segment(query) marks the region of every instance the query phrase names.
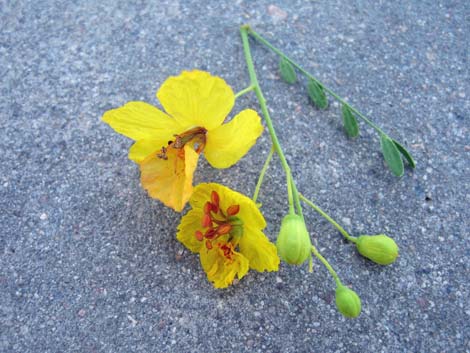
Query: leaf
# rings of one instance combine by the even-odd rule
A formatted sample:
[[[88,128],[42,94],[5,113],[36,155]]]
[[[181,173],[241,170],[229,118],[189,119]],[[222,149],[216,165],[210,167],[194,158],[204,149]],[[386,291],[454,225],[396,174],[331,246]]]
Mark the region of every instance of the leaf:
[[[293,66],[289,61],[284,58],[281,58],[279,65],[279,67],[282,79],[288,83],[291,84],[295,83],[297,80],[297,76],[295,70]]]
[[[328,101],[323,88],[322,86],[310,78],[307,86],[308,94],[313,103],[320,109],[326,109],[328,106]]]
[[[416,167],[416,163],[411,154],[407,149],[395,140],[392,139],[393,142],[399,151],[407,161],[409,164],[413,169]]]
[[[381,147],[384,158],[387,164],[395,176],[401,177],[404,173],[404,167],[400,152],[394,142],[385,134],[381,134]]]
[[[359,129],[357,121],[353,113],[349,107],[343,103],[342,108],[342,114],[344,127],[347,135],[352,138],[357,137],[359,134]]]

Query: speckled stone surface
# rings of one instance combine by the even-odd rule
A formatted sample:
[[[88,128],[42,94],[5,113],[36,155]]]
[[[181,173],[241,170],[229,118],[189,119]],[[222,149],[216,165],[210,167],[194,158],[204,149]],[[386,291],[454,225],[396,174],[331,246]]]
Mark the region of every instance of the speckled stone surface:
[[[232,1],[21,1],[0,2],[0,352],[462,352],[470,350],[469,304],[470,214],[469,21],[469,1]],[[341,276],[363,299],[363,314],[356,320],[344,320],[335,309],[333,281],[317,262],[314,271],[282,265],[279,273],[252,273],[228,290],[214,290],[205,278],[197,257],[185,250],[173,237],[181,216],[149,198],[139,185],[139,169],[126,158],[130,140],[116,134],[99,119],[105,111],[131,100],[143,100],[156,104],[155,92],[164,79],[185,69],[200,68],[222,76],[237,92],[249,83],[238,28],[247,22],[364,112],[411,151],[419,164],[413,173],[408,167],[402,179],[394,178],[384,165],[376,133],[361,123],[361,137],[353,141],[345,138],[337,104],[322,112],[308,104],[303,84],[289,86],[278,79],[276,56],[253,43],[254,61],[277,129],[301,191],[315,200],[354,235],[384,233],[394,237],[402,249],[398,263],[384,269],[361,258],[328,223],[308,209],[306,215],[311,236]],[[270,144],[267,132],[239,164],[227,170],[214,170],[203,160],[196,173],[196,181],[218,181],[251,195]],[[267,234],[274,239],[287,208],[282,169],[274,163],[260,195],[268,225]],[[235,111],[248,107],[258,108],[254,95],[246,95],[236,103]]]

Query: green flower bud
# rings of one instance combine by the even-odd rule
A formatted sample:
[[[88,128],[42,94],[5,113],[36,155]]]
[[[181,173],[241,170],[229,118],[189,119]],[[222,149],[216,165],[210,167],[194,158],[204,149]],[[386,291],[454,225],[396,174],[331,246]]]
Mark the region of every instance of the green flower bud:
[[[310,237],[305,224],[301,216],[292,214],[289,214],[283,218],[280,231],[276,242],[278,253],[282,260],[291,265],[300,265],[311,256],[311,244]]]
[[[359,297],[356,292],[343,285],[339,285],[336,290],[336,305],[340,313],[344,316],[348,318],[355,318],[359,316],[361,311],[361,301]]]
[[[399,249],[397,245],[393,239],[383,234],[378,235],[372,235],[374,236],[363,235],[358,237],[356,243],[357,248],[360,254],[376,263],[383,265],[387,265],[391,264],[395,261],[398,256]]]

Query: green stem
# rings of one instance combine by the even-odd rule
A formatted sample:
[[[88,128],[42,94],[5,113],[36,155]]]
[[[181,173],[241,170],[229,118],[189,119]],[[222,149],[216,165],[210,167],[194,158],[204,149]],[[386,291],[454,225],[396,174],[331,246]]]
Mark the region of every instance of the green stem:
[[[320,260],[330,273],[334,279],[336,283],[337,286],[341,286],[342,284],[339,278],[339,277],[335,271],[329,263],[318,251],[315,247],[315,246],[312,245],[312,253]]]
[[[245,26],[241,26],[240,31],[243,44],[244,53],[251,84],[254,88],[254,90],[259,102],[261,110],[265,119],[271,138],[274,148],[280,159],[283,168],[286,174],[287,185],[289,201],[289,212],[294,213],[292,186],[293,182],[289,182],[291,178],[291,171],[281,147],[272,123],[266,103],[266,99],[264,97],[258,81],[254,66],[249,43],[248,38],[248,33],[249,27]]]
[[[263,182],[264,176],[266,172],[273,155],[274,151],[274,147],[272,146],[271,145],[271,149],[261,170],[258,180],[253,196],[252,200],[256,203],[260,190],[261,186]]]
[[[293,193],[292,184],[290,181],[291,176],[290,167],[288,171],[286,171],[286,179],[288,195],[289,209],[289,214],[295,214],[294,203]]]
[[[249,86],[244,89],[240,91],[235,94],[235,99],[236,99],[245,94],[251,91],[253,91],[254,87],[255,86],[251,85]]]
[[[308,199],[301,194],[299,192],[300,199],[302,199],[305,203],[311,207],[334,226],[335,226],[342,235],[348,240],[356,244],[357,238],[352,236],[348,234],[344,228],[343,228],[334,220],[318,206]]]
[[[300,203],[300,199],[299,197],[300,195],[295,184],[291,174],[290,178],[292,185],[294,201],[295,206],[298,213],[302,218],[302,219],[304,218],[302,208]]]
[[[384,131],[351,105],[332,90],[325,85],[318,79],[312,75],[297,63],[286,55],[280,50],[272,45],[272,44],[251,28],[248,28],[249,34],[253,36],[257,40],[279,56],[282,57],[288,61],[306,76],[320,85],[332,96],[337,100],[343,104],[347,106],[358,116],[369,125],[379,132],[387,136],[388,136]]]

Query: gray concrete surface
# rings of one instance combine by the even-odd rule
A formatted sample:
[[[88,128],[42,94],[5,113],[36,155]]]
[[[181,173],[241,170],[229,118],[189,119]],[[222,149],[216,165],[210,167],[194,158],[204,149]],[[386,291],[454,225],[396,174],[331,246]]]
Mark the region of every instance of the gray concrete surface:
[[[463,352],[469,350],[470,171],[468,38],[470,6],[467,1],[223,1],[38,1],[0,1],[0,233],[0,352]],[[181,216],[149,198],[139,185],[138,168],[126,158],[130,142],[99,121],[103,112],[133,99],[156,103],[154,93],[167,76],[198,67],[224,77],[237,91],[249,82],[237,26],[247,22],[285,50],[409,148],[419,164],[414,173],[409,168],[400,180],[385,169],[376,134],[362,124],[361,138],[351,142],[343,134],[337,105],[322,113],[309,105],[302,85],[289,86],[279,81],[276,58],[257,44],[253,46],[255,61],[276,125],[301,191],[313,198],[354,234],[385,232],[394,237],[402,249],[399,261],[389,268],[378,267],[360,258],[330,225],[307,210],[307,219],[313,238],[347,284],[352,284],[363,300],[363,312],[358,320],[344,320],[334,308],[333,282],[318,263],[313,274],[284,265],[276,274],[250,273],[243,281],[227,290],[214,290],[205,278],[197,257],[185,251],[173,236]],[[204,161],[197,170],[196,181],[217,181],[251,194],[258,172],[269,148],[268,133],[238,165],[226,171],[213,170]],[[260,195],[270,238],[274,238],[286,208],[282,171],[275,163]],[[236,109],[258,106],[253,95],[239,100]]]

